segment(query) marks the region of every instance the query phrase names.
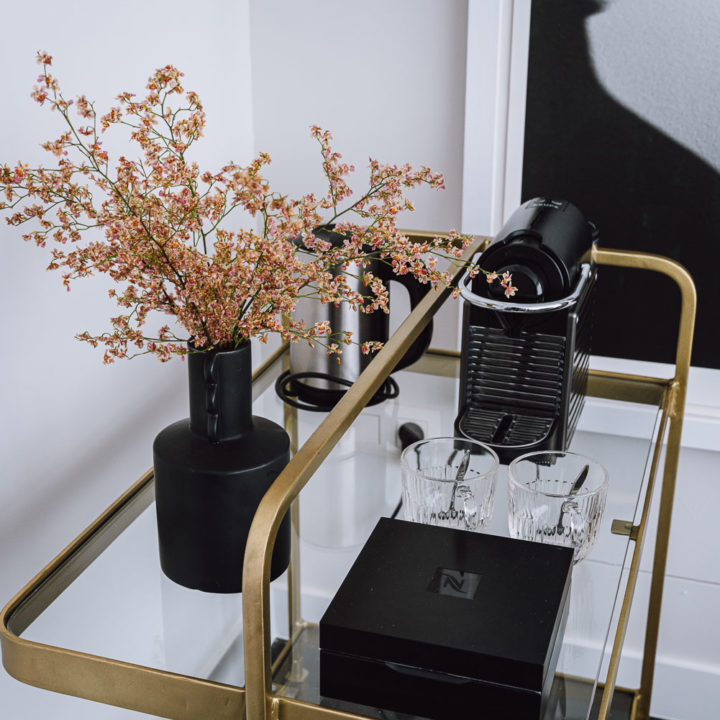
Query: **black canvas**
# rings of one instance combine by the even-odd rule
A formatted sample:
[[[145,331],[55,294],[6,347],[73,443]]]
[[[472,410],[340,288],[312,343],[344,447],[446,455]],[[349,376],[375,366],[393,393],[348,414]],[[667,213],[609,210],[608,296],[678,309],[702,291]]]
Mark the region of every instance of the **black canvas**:
[[[320,622],[321,672],[321,695],[442,720],[471,712],[473,717],[540,718],[546,707],[567,614],[573,553],[571,549],[384,518],[377,525]]]

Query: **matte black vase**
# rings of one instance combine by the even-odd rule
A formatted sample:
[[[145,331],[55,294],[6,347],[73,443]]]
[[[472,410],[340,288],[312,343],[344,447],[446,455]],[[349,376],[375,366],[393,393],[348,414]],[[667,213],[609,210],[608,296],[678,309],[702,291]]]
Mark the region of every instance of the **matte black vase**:
[[[188,352],[190,418],[169,425],[157,435],[153,446],[157,519],[161,567],[166,576],[185,587],[219,593],[242,592],[243,559],[250,525],[262,497],[289,460],[289,436],[280,425],[252,414],[251,377],[251,346],[247,343],[236,350]],[[278,577],[288,567],[290,550],[290,520],[287,514],[280,526],[272,558],[271,579]]]

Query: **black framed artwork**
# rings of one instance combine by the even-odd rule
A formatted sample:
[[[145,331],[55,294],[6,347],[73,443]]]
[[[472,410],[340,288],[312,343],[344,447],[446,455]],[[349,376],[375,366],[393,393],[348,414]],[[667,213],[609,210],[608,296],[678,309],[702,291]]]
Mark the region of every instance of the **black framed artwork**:
[[[720,174],[710,158],[683,143],[623,103],[599,78],[588,37],[589,20],[612,9],[613,2],[594,0],[533,0],[531,16],[522,200],[541,195],[571,201],[598,227],[601,246],[662,254],[678,261],[690,271],[698,290],[698,310],[692,365],[720,369],[720,343],[716,341],[720,303],[720,242]],[[647,272],[603,267],[599,277],[592,352],[598,355],[665,362],[673,362],[679,311],[679,294],[672,280]],[[701,66],[697,71],[681,79],[687,92],[678,102],[707,93],[720,94],[720,71],[709,77]],[[689,53],[706,51],[705,46],[692,48],[680,42],[662,46],[657,67],[652,68],[658,83],[673,65],[673,53],[683,53],[686,67]],[[625,53],[620,49],[612,59],[620,72],[647,76],[650,67],[637,67],[637,47]],[[687,114],[690,134],[714,136],[714,119],[701,112]],[[645,43],[642,16],[635,13],[637,43]],[[703,18],[687,15],[687,21],[702,24]],[[693,4],[684,4],[690,14]],[[651,94],[655,85],[644,88]],[[708,106],[698,101],[699,110]]]

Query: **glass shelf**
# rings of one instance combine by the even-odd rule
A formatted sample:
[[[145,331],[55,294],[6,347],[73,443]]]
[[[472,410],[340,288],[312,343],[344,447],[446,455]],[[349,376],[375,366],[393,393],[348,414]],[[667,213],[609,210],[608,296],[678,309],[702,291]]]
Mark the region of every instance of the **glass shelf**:
[[[273,694],[368,717],[405,717],[328,698],[319,694],[319,657],[317,623],[326,605],[342,581],[380,515],[390,515],[398,503],[400,492],[400,451],[396,443],[397,428],[409,419],[420,424],[426,437],[451,434],[457,407],[457,379],[402,371],[395,376],[400,387],[400,397],[381,408],[368,408],[361,413],[362,442],[346,435],[300,494],[301,575],[303,591],[303,617],[307,620],[274,676]],[[557,669],[555,700],[545,718],[587,718],[590,714],[598,681],[605,670],[619,615],[619,600],[625,591],[632,546],[628,536],[611,533],[612,520],[621,519],[639,525],[649,472],[650,458],[658,432],[659,410],[655,407],[603,399],[601,403],[590,401],[569,449],[599,459],[608,469],[610,481],[607,505],[597,542],[587,559],[574,567],[569,615]],[[486,532],[507,536],[507,466],[500,466],[493,516]],[[604,434],[591,429],[600,421],[617,425],[630,409],[633,417],[633,438]],[[298,419],[301,444],[314,428],[312,413],[301,413]],[[375,498],[375,511],[370,510],[368,498]]]
[[[80,561],[84,550],[97,557],[57,595],[46,588],[48,595],[34,621],[19,633],[21,640],[113,660],[115,669],[125,663],[177,676],[178,682],[209,681],[219,695],[244,685],[242,596],[209,594],[180,587],[164,577],[159,566],[151,477],[142,486],[147,496],[143,502],[125,498],[108,516],[109,524],[118,523],[124,527],[103,550],[102,528],[93,530],[57,570]],[[320,707],[341,709],[365,717],[402,717],[342,703],[319,696],[317,623],[380,516],[390,516],[400,501],[400,448],[396,437],[399,426],[408,421],[419,423],[426,437],[451,434],[457,400],[458,380],[432,373],[432,362],[394,375],[401,390],[398,398],[364,409],[319,468],[299,497],[299,583],[302,620],[290,626],[287,573],[271,584],[271,634],[276,661],[273,690],[276,697],[297,699]],[[587,718],[618,619],[618,598],[624,594],[631,544],[629,537],[610,532],[613,518],[638,524],[648,477],[648,460],[658,432],[658,407],[610,400],[589,401],[570,448],[601,460],[610,474],[608,501],[601,530],[590,556],[574,568],[570,611],[557,671],[558,701],[549,717]],[[487,532],[507,535],[506,467],[500,466],[493,517]],[[256,400],[253,411],[282,423],[287,410],[269,383]],[[633,409],[633,437],[609,436],[592,430],[599,413],[605,423],[628,412]],[[295,419],[300,446],[327,415],[299,410]],[[572,703],[565,691],[566,678],[583,678],[572,685]],[[18,627],[22,626],[22,603],[15,616]],[[279,374],[279,359],[271,374]]]
[[[35,686],[175,720],[270,720],[323,720],[398,716],[376,708],[341,709],[318,694],[316,624],[379,517],[393,512],[400,496],[398,427],[406,421],[418,422],[427,437],[451,434],[457,395],[458,354],[429,352],[412,368],[395,375],[401,385],[398,399],[360,411],[448,296],[449,289],[427,293],[330,415],[290,410],[276,397],[271,386],[286,362],[280,351],[257,374],[253,389],[256,413],[284,422],[299,451],[267,492],[255,516],[245,557],[246,581],[244,595],[214,595],[178,588],[160,572],[153,506],[153,476],[150,470],[9,601],[0,614],[0,642],[4,667],[19,680]],[[648,719],[696,305],[695,287],[687,271],[668,257],[595,247],[589,253],[592,263],[662,273],[673,280],[681,293],[674,378],[663,379],[590,371],[587,404],[571,446],[607,465],[610,477],[608,503],[598,540],[590,555],[574,568],[570,610],[556,675],[556,699],[544,720],[608,718],[613,699],[622,698],[624,718]],[[660,493],[640,688],[615,694],[615,680],[647,529],[650,499]],[[268,585],[272,527],[291,506],[294,520],[294,559],[287,573]],[[505,482],[501,473],[493,520],[487,532],[506,534]],[[489,241],[478,237],[462,258],[467,261]],[[652,306],[627,310],[652,312]],[[612,437],[601,431],[613,426]]]

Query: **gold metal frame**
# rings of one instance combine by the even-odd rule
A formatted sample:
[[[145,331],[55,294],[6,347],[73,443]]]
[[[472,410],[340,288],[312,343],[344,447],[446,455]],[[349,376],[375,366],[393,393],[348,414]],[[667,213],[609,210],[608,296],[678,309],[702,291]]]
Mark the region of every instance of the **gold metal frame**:
[[[46,689],[156,715],[186,720],[206,720],[210,717],[222,720],[238,720],[244,711],[245,689],[150,668],[26,640],[19,636],[75,579],[95,559],[154,501],[154,477],[151,470],[146,473],[8,602],[0,614],[0,642],[3,664],[10,675],[25,683]],[[274,380],[274,370],[280,358],[286,354],[287,346],[282,346],[253,374],[253,398],[259,397]]]
[[[296,416],[290,409],[285,416],[295,454],[262,501],[251,527],[245,559],[243,613],[246,684],[245,689],[24,640],[20,634],[153,500],[153,475],[150,470],[15,596],[0,613],[0,641],[3,663],[9,673],[19,680],[38,687],[179,720],[236,719],[246,714],[247,720],[289,719],[302,720],[349,719],[361,716],[272,695],[271,684],[269,609],[270,556],[281,518],[289,508],[296,517],[295,498],[450,293],[432,290],[417,306],[362,375],[301,448],[297,449]],[[688,273],[675,262],[659,256],[595,248],[592,259],[598,264],[650,270],[670,276],[679,286],[682,301],[674,378],[666,379],[590,371],[588,394],[661,406],[662,412],[645,499],[638,526],[629,522],[616,524],[613,530],[627,534],[635,543],[600,707],[599,720],[607,718],[639,568],[640,558],[664,433],[668,429],[641,682],[636,693],[632,718],[648,720],[674,490],[693,333],[696,299],[694,286]],[[292,636],[302,628],[299,607],[299,556],[294,542],[289,587],[289,627]],[[415,368],[439,376],[457,373],[458,353],[431,352]],[[273,370],[287,349],[282,346],[254,376],[255,397],[272,383]],[[489,240],[479,237],[464,256],[470,257]]]
[[[445,299],[446,291],[429,294],[413,311],[381,352],[303,446],[264,497],[250,529],[243,578],[244,587],[243,618],[245,628],[246,706],[247,720],[266,720],[270,717],[356,717],[345,712],[309,710],[303,703],[285,698],[274,698],[271,691],[269,599],[270,558],[280,521],[300,491],[384,380]],[[590,392],[604,392],[608,396],[632,401],[660,403],[663,410],[659,435],[651,465],[649,484],[639,526],[632,529],[631,539],[635,541],[628,582],[621,610],[598,719],[604,720],[608,715],[636,583],[652,494],[666,423],[670,420],[647,626],[641,686],[635,706],[638,720],[648,719],[675,480],[680,445],[685,396],[688,381],[696,304],[695,288],[690,275],[678,263],[660,256],[594,247],[591,259],[598,264],[649,270],[666,274],[675,281],[681,291],[681,311],[674,378],[667,380],[606,373],[591,373]],[[488,239],[480,239],[465,255],[470,258]]]
[[[690,365],[697,300],[694,283],[687,270],[678,263],[665,257],[643,253],[594,248],[593,258],[597,264],[654,271],[667,275],[677,284],[681,294],[681,308],[677,340],[674,377],[667,380],[662,405],[661,429],[652,463],[650,482],[654,482],[665,426],[669,423],[658,519],[641,677],[641,683],[632,715],[639,720],[649,720],[650,708],[666,564],[677,470],[681,445],[682,426]],[[653,488],[649,486],[640,525],[636,534],[628,588],[624,597],[619,625],[614,644],[599,716],[600,720],[604,720],[608,713],[639,567],[649,508]]]

